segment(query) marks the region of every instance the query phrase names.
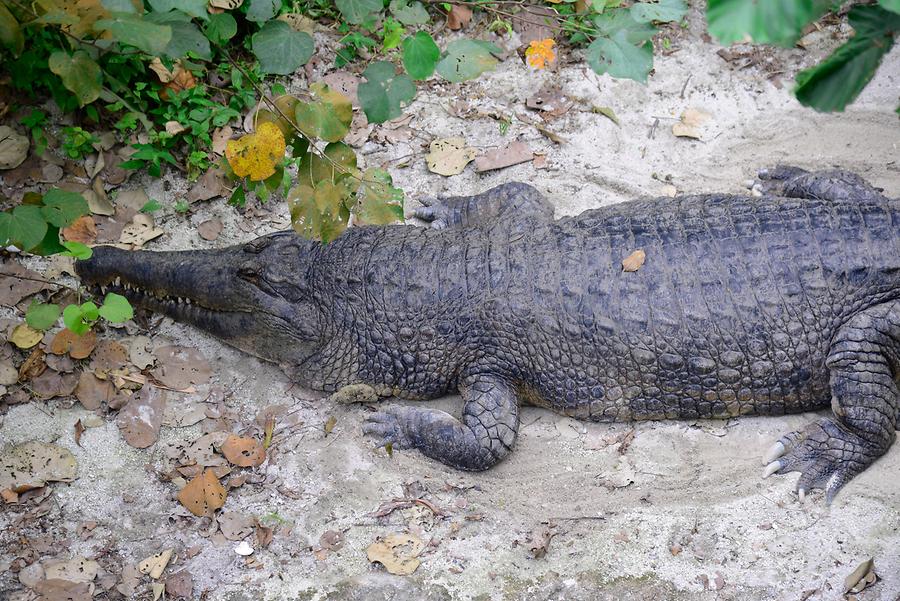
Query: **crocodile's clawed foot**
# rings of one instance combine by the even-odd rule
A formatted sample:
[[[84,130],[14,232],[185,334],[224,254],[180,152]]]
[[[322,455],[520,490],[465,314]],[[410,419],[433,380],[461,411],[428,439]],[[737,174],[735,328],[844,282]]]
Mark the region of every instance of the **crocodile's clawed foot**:
[[[368,414],[362,428],[363,434],[373,436],[378,439],[378,448],[389,444],[398,449],[409,449],[415,446],[405,430],[404,426],[406,421],[404,415],[408,408],[401,406],[388,406],[379,411]]]
[[[777,165],[773,167],[761,169],[757,172],[757,179],[751,181],[748,186],[754,195],[765,196],[786,196],[785,187],[788,182],[800,176],[808,174],[809,172],[801,168],[785,165]]]
[[[427,197],[419,199],[423,206],[414,210],[413,216],[429,223],[430,227],[434,229],[446,229],[449,225],[449,219],[450,209],[442,197],[435,198]]]
[[[830,505],[839,490],[873,461],[869,446],[863,439],[845,429],[830,418],[826,418],[786,435],[773,445],[765,459],[767,464],[763,474],[764,478],[772,474],[783,474],[795,471],[802,472],[795,488],[802,503],[808,491],[816,489],[825,490],[826,505]]]

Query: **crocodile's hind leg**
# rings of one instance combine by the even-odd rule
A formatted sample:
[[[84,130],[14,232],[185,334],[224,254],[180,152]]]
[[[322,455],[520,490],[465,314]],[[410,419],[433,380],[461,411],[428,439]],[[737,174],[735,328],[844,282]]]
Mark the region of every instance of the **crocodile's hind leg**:
[[[820,420],[781,438],[770,451],[765,474],[801,471],[797,486],[800,496],[813,489],[825,489],[826,503],[830,504],[839,489],[886,452],[896,438],[896,429],[900,422],[900,402],[895,377],[900,359],[900,301],[872,307],[855,316],[840,329],[832,344],[826,364],[830,372],[833,416]]]
[[[491,223],[503,219],[513,219],[522,220],[535,218],[549,221],[553,219],[553,208],[541,194],[533,187],[523,183],[513,182],[498,186],[474,196],[464,196],[433,199],[420,199],[424,206],[414,211],[414,216],[430,223],[432,228],[439,229],[450,227],[468,227]]]
[[[478,471],[488,469],[510,453],[517,435],[518,423],[518,403],[513,388],[503,380],[492,376],[478,375],[459,387],[465,403],[462,422],[445,412],[438,410],[396,405],[391,405],[369,415],[363,429],[364,433],[378,436],[381,446],[389,443],[400,449],[416,448],[427,456],[458,469]]]
[[[753,190],[763,194],[784,197],[821,199],[826,200],[858,200],[879,199],[884,197],[881,190],[873,187],[857,174],[845,170],[835,169],[810,172],[797,167],[781,165],[774,167],[760,170],[758,174],[759,179],[753,184]]]

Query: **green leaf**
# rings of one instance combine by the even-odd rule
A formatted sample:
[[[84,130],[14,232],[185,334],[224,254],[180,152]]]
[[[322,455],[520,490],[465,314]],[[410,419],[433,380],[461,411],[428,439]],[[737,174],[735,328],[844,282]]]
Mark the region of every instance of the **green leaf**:
[[[652,44],[644,42],[637,46],[627,40],[627,32],[618,32],[611,38],[599,38],[589,45],[586,51],[586,60],[593,70],[599,74],[608,73],[611,77],[632,79],[644,83],[647,79],[649,73],[653,66]]]
[[[21,28],[17,20],[2,2],[0,5],[0,43],[12,49],[13,53],[16,55],[20,54],[24,48],[24,36]]]
[[[407,72],[413,79],[420,80],[428,79],[433,74],[440,56],[440,50],[429,33],[425,31],[420,31],[415,34],[406,38],[402,43],[403,53],[403,64]]]
[[[367,170],[363,175],[359,190],[359,195],[355,212],[363,223],[373,225],[384,225],[403,220],[404,216],[403,204],[404,194],[402,190],[393,186],[390,174],[386,170],[373,168]]]
[[[47,224],[47,230],[41,242],[36,246],[31,248],[29,252],[36,255],[47,256],[63,253],[65,248],[60,242],[59,228],[53,225]]]
[[[98,98],[102,89],[102,73],[98,64],[84,51],[76,51],[72,56],[64,51],[55,51],[49,58],[49,69],[60,77],[64,86],[75,95],[81,106],[91,103]]]
[[[100,316],[112,323],[124,323],[133,317],[133,309],[129,302],[124,296],[114,293],[108,293],[105,298],[103,305],[98,310]]]
[[[106,10],[110,12],[120,12],[137,14],[138,11],[132,0],[101,0],[101,3]]]
[[[158,201],[154,199],[150,199],[140,210],[140,212],[145,213],[152,213],[157,211],[161,209],[162,205]]]
[[[900,30],[900,14],[887,11],[876,5],[855,6],[849,14],[849,22],[855,31],[854,35],[825,60],[816,66],[798,73],[794,92],[800,102],[819,111],[841,111],[856,98],[874,75],[884,55],[889,52],[894,42],[894,37]]]
[[[190,22],[172,22],[168,24],[172,30],[172,38],[167,47],[165,53],[169,57],[175,59],[181,58],[192,52],[199,57],[208,60],[212,60],[212,53],[209,41],[196,25]]]
[[[309,87],[315,99],[312,103],[298,102],[295,108],[296,124],[307,137],[316,137],[331,142],[338,142],[349,132],[352,119],[352,106],[350,100],[341,93],[331,89],[324,83],[314,83]]]
[[[617,9],[594,17],[594,21],[599,37],[611,38],[619,32],[624,32],[626,40],[631,44],[638,46],[642,43],[651,40],[658,30],[648,23],[640,23],[634,19],[630,11]]]
[[[79,260],[86,260],[92,257],[92,249],[84,244],[76,241],[63,241],[61,245],[67,249],[65,252],[58,253],[63,256],[69,256]]]
[[[644,1],[633,4],[630,10],[632,16],[638,23],[663,22],[667,22],[680,21],[687,12],[687,7],[684,0],[660,0],[656,1]]]
[[[237,22],[230,13],[224,12],[222,13],[209,15],[209,20],[204,29],[205,34],[209,40],[216,44],[222,45],[233,37],[237,32]]]
[[[112,14],[113,18],[96,21],[93,28],[98,31],[109,30],[115,39],[121,43],[133,46],[149,54],[156,56],[163,54],[172,38],[172,26],[156,24],[144,19],[140,15],[116,12]]]
[[[155,12],[167,12],[171,10],[179,10],[191,16],[203,20],[207,20],[210,16],[207,9],[207,0],[149,0],[149,3]]]
[[[423,4],[419,1],[399,0],[391,0],[389,8],[394,17],[406,26],[419,25],[425,25],[429,20],[429,15]]]
[[[92,303],[86,303],[80,306],[75,304],[70,304],[63,309],[63,321],[65,326],[70,330],[79,336],[83,335],[89,331],[92,324],[96,319],[91,320],[86,317],[83,307],[89,304],[96,310],[96,306]]]
[[[0,249],[10,245],[14,245],[21,250],[28,251],[41,243],[48,228],[47,223],[42,214],[40,207],[31,205],[18,205],[10,212],[0,213]]]
[[[491,70],[499,63],[492,53],[501,50],[492,44],[472,39],[459,39],[452,42],[447,46],[445,55],[436,66],[437,73],[450,82],[455,83],[472,79],[487,71]]]
[[[46,193],[43,198],[43,206],[41,212],[45,220],[60,229],[68,226],[81,216],[89,214],[90,210],[86,201],[82,195],[74,192],[65,191],[58,188],[53,188]]]
[[[723,44],[749,39],[757,43],[790,46],[801,36],[803,28],[826,12],[832,6],[832,0],[709,0],[707,11],[708,29]]]
[[[313,188],[319,183],[323,181],[335,183],[351,177],[348,173],[355,173],[357,166],[357,158],[353,149],[343,142],[335,142],[327,145],[323,152],[325,159],[312,152],[307,152],[303,157],[298,167],[296,180],[298,185]]]
[[[45,330],[53,326],[59,318],[61,311],[59,306],[55,304],[38,303],[37,301],[32,301],[26,312],[25,320],[28,325],[34,329],[39,330]]]
[[[900,13],[900,0],[878,0],[878,3],[885,9],[892,12]]]
[[[314,42],[311,36],[304,32],[294,32],[286,22],[274,20],[265,24],[260,31],[253,35],[251,48],[259,61],[260,69],[263,73],[287,75],[291,74],[307,62],[312,55],[314,48]]]
[[[249,4],[246,17],[250,21],[260,23],[268,21],[276,15],[281,6],[281,0],[249,0]]]
[[[369,122],[374,123],[381,123],[399,117],[401,113],[401,104],[410,102],[415,96],[416,88],[412,80],[406,75],[397,75],[393,64],[385,61],[378,61],[371,64],[362,74],[367,80],[359,84],[357,94],[361,105]]]
[[[335,0],[336,7],[347,20],[350,24],[360,24],[369,16],[382,10],[383,6],[382,0]]]
[[[400,45],[403,34],[406,31],[403,25],[394,19],[390,18],[386,18],[383,22],[382,30],[383,42],[383,49],[388,50],[394,48]]]
[[[314,189],[307,186],[297,186],[290,191],[287,200],[294,229],[301,235],[309,239],[317,239],[326,243],[336,238],[346,229],[349,216],[349,212],[346,208],[345,203],[350,195],[344,186],[325,181],[321,181]]]

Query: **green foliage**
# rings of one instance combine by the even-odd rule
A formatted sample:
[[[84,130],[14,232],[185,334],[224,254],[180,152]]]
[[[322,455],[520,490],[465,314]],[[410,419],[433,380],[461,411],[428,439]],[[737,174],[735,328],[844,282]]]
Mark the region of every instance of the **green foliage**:
[[[330,89],[327,85],[320,83],[315,83],[310,86],[310,90],[316,99],[311,103],[301,102],[296,103],[295,113],[297,125],[306,137],[311,138],[316,137],[329,142],[336,142],[341,140],[349,131],[352,118],[352,106],[349,100],[341,94]]]
[[[103,303],[98,310],[99,315],[111,323],[123,323],[133,318],[133,310],[129,302],[125,297],[115,293],[108,293],[105,298]]]
[[[79,242],[71,241],[63,241],[62,245],[66,250],[58,253],[63,256],[69,256],[79,260],[88,260],[92,255],[92,249],[84,244]]]
[[[65,251],[66,247],[62,246],[59,241],[59,230],[70,225],[78,218],[89,213],[87,203],[81,195],[53,188],[42,197],[33,193],[27,194],[22,204],[0,214],[0,249],[12,245],[23,251],[39,254],[52,254]]]
[[[222,13],[209,15],[208,23],[205,26],[204,33],[213,44],[223,44],[235,36],[237,32],[237,21],[230,13],[224,12]]]
[[[429,33],[420,31],[402,41],[403,53],[403,65],[410,77],[417,80],[424,80],[429,78],[434,72],[440,56],[440,50]]]
[[[44,132],[44,128],[47,122],[47,114],[42,111],[36,109],[32,109],[29,115],[23,118],[20,123],[30,131],[34,147],[34,151],[37,156],[41,156],[46,149],[48,142]]]
[[[391,12],[398,21],[407,26],[423,25],[427,23],[429,19],[429,15],[423,4],[419,1],[399,0],[391,0],[389,7]]]
[[[98,64],[85,52],[80,50],[71,55],[64,51],[57,51],[50,56],[48,64],[51,71],[60,77],[64,86],[74,93],[81,106],[91,103],[99,97],[102,89],[102,73]]]
[[[63,137],[62,142],[62,147],[67,156],[73,159],[80,159],[93,151],[93,144],[99,142],[99,139],[89,132],[80,127],[67,127],[62,130]]]
[[[155,147],[151,144],[146,144],[136,143],[131,146],[137,148],[136,152],[132,154],[128,160],[120,164],[120,167],[124,169],[142,169],[146,168],[151,176],[157,177],[161,177],[161,166],[164,161],[173,165],[177,164],[170,152]]]
[[[132,46],[152,56],[158,56],[163,54],[172,38],[173,32],[170,26],[156,24],[138,14],[120,12],[115,12],[112,19],[105,19],[95,22],[95,29],[102,31],[109,31],[115,40],[123,44]]]
[[[270,21],[264,25],[262,29],[252,37],[252,48],[254,53],[259,61],[260,69],[263,73],[280,74],[285,75],[290,74],[307,62],[312,55],[314,48],[314,43],[311,36],[304,32],[294,32],[288,24],[281,21]]]
[[[43,331],[48,329],[54,325],[58,319],[61,313],[59,305],[53,304],[40,303],[36,301],[32,301],[26,312],[25,320],[28,325],[34,329]]]
[[[874,75],[883,57],[891,49],[900,30],[900,10],[894,12],[875,5],[854,7],[849,14],[849,21],[855,32],[852,38],[839,48],[823,62],[798,74],[795,94],[800,102],[819,111],[841,111],[856,98]]]
[[[87,333],[100,316],[99,309],[95,303],[88,301],[79,305],[75,304],[70,304],[63,309],[63,321],[67,329],[80,336]]]
[[[483,73],[492,69],[499,63],[492,53],[502,53],[498,47],[488,42],[469,39],[459,39],[449,43],[443,57],[436,65],[437,72],[444,78],[451,82],[456,83],[476,78]]]
[[[753,2],[742,0],[709,0],[707,14],[710,32],[724,44],[751,39],[758,43],[768,43],[786,46],[790,46],[800,37],[805,26],[822,15],[834,4],[833,0],[757,0]]]
[[[359,84],[357,94],[361,105],[370,123],[381,123],[399,117],[401,113],[401,105],[409,102],[415,97],[416,87],[408,75],[398,75],[393,64],[385,61],[378,61],[371,64],[362,74],[367,80]]]
[[[335,5],[347,21],[352,24],[358,24],[362,23],[368,18],[381,11],[383,7],[382,0],[335,0]]]

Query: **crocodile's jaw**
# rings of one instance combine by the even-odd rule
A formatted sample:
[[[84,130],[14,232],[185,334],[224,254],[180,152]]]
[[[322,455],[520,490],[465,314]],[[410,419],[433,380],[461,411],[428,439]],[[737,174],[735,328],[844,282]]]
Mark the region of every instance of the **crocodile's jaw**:
[[[304,363],[320,345],[316,312],[311,304],[289,293],[290,301],[277,286],[262,286],[258,283],[273,259],[280,262],[279,268],[297,270],[294,277],[304,277],[300,264],[306,257],[296,256],[297,265],[286,264],[284,249],[274,258],[258,250],[278,241],[277,237],[266,237],[248,245],[212,251],[182,251],[168,252],[126,251],[111,247],[96,247],[90,260],[76,262],[76,271],[84,283],[99,286],[103,292],[115,292],[124,296],[133,304],[197,327],[250,354],[290,367]]]

